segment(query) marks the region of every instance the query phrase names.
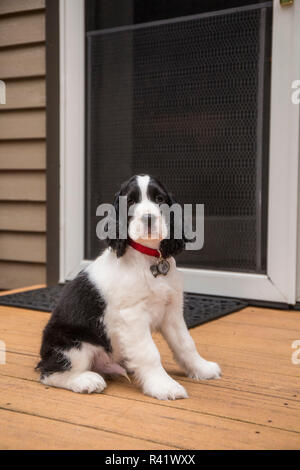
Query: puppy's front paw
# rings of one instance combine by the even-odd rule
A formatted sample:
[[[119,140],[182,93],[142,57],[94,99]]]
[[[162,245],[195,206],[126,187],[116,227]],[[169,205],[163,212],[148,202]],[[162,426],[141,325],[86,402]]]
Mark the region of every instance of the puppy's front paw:
[[[188,395],[184,387],[170,377],[168,379],[164,378],[154,378],[147,381],[143,386],[143,391],[145,394],[160,400],[172,400],[179,399],[188,398]]]
[[[218,364],[214,362],[206,361],[201,362],[198,367],[189,374],[189,377],[198,380],[217,379],[221,377],[221,370]]]

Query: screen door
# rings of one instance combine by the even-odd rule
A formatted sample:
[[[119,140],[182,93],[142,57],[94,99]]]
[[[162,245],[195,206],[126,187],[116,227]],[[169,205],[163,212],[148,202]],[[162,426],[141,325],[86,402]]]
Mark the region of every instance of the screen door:
[[[137,1],[87,0],[86,5],[86,159],[85,208],[85,259],[94,259],[102,246],[96,235],[96,207],[103,202],[111,202],[121,183],[133,174],[148,173],[158,177],[176,197],[180,203],[205,204],[204,247],[198,251],[187,251],[178,257],[178,266],[186,268],[265,274],[267,263],[267,224],[271,59],[272,17],[272,2],[214,1]]]

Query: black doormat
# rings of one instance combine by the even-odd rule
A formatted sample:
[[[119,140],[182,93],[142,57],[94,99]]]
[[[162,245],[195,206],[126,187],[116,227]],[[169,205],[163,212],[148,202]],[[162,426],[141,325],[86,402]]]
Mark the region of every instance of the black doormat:
[[[184,293],[184,316],[188,329],[223,316],[237,311],[249,305],[248,302],[242,300],[216,296],[211,296],[187,293]],[[64,285],[57,285],[57,286],[38,289],[17,293],[0,296],[0,305],[15,307],[48,312],[52,311],[56,305]]]

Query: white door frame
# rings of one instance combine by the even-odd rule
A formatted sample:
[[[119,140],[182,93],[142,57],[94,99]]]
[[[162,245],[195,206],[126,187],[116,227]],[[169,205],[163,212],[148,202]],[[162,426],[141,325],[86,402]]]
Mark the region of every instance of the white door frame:
[[[300,2],[296,1],[292,6],[280,7],[279,0],[275,0],[273,7],[273,19],[271,97],[269,183],[267,275],[197,269],[181,268],[184,277],[185,289],[190,292],[254,299],[294,304],[296,300],[298,183],[299,139],[299,105],[293,104],[291,98],[293,81],[300,78],[300,27]],[[85,92],[84,83],[85,58],[84,53],[84,0],[60,0],[60,129],[61,133],[60,154],[61,167],[60,172],[61,183],[60,190],[60,282],[71,278],[90,261],[84,260],[84,99]]]

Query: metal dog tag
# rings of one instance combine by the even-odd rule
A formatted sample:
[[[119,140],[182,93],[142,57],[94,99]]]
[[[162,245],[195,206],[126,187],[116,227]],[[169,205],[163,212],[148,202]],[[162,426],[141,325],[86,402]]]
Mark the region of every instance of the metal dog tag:
[[[166,276],[170,269],[170,265],[168,261],[163,259],[160,259],[160,260],[157,264],[153,265],[150,266],[151,273],[152,273],[154,277],[156,277],[160,274]]]
[[[165,276],[169,272],[170,268],[170,265],[168,261],[163,259],[162,260],[161,259],[157,265],[157,268],[159,273]]]
[[[150,268],[151,272],[155,278],[156,277],[160,274],[159,273],[158,268],[156,264],[155,265],[151,265]]]

